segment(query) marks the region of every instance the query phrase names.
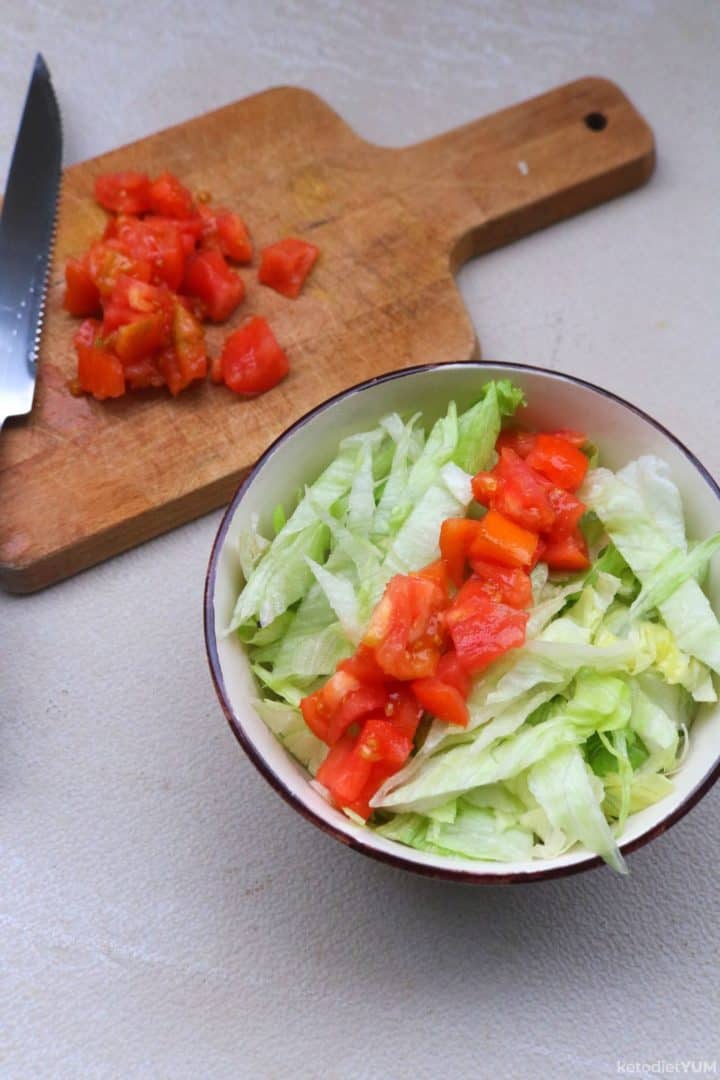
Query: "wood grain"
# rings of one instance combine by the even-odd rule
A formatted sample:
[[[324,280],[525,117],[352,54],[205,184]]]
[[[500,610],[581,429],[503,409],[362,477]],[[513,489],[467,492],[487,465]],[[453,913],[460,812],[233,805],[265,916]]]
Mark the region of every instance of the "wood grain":
[[[419,363],[465,361],[478,355],[478,342],[452,276],[463,261],[639,186],[649,178],[654,164],[653,133],[621,91],[608,81],[589,77],[412,147],[388,150],[363,142],[318,96],[292,87],[275,88],[66,170],[34,408],[31,417],[8,422],[0,438],[0,583],[10,591],[30,593],[224,504],[258,455],[289,423],[336,391],[382,372]],[[176,400],[150,391],[107,402],[73,398],[66,387],[75,365],[71,337],[77,322],[61,310],[64,262],[69,255],[81,253],[104,225],[105,215],[91,200],[93,181],[101,172],[129,168],[156,173],[169,167],[193,190],[209,190],[215,203],[238,209],[248,221],[257,249],[288,233],[312,239],[323,253],[300,299],[292,302],[257,284],[255,268],[243,271],[248,297],[229,326],[256,312],[267,316],[291,360],[291,375],[273,391],[250,401],[208,384],[190,389]],[[216,349],[229,328],[210,330],[210,347]],[[607,122],[599,131],[585,121],[593,113]]]

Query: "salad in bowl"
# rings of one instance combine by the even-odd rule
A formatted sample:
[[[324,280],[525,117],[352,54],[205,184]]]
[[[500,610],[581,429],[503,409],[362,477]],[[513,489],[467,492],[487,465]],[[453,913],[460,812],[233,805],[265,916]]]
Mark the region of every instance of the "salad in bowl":
[[[421,372],[401,373],[368,424],[343,394],[350,430],[332,442],[330,426],[323,436],[324,459],[267,505],[240,513],[243,489],[231,507],[211,563],[209,586],[216,590],[220,547],[234,569],[225,579],[222,617],[211,603],[211,662],[225,707],[238,693],[227,688],[226,669],[240,663],[245,701],[305,783],[304,805],[367,851],[405,853],[412,866],[499,875],[603,861],[625,873],[624,840],[649,833],[639,821],[658,823],[687,800],[681,778],[693,746],[698,717],[713,712],[720,661],[720,627],[705,586],[720,532],[690,530],[675,469],[660,441],[613,430],[612,418],[588,398],[599,392],[551,374],[464,364],[461,379],[446,368],[433,369],[446,397],[431,393],[429,409],[420,393],[397,394],[404,373],[422,384]],[[249,731],[230,704],[231,723]],[[611,411],[629,408],[604,394]],[[266,769],[278,775],[253,737]],[[630,411],[630,423],[650,423]]]

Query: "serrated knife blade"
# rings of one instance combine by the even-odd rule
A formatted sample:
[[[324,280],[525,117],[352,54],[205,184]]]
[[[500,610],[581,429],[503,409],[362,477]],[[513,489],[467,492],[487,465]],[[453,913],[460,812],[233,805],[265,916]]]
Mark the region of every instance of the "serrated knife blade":
[[[44,59],[37,54],[13,154],[0,219],[0,429],[8,417],[28,413],[32,406],[35,386],[37,356],[42,326],[61,178],[62,134],[59,108]]]

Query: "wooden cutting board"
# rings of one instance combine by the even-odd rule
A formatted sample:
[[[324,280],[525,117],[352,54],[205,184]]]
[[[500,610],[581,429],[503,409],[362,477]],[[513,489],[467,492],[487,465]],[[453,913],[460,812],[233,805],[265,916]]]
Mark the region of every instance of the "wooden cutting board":
[[[66,170],[34,408],[30,417],[9,422],[0,436],[0,583],[11,591],[29,593],[226,503],[248,467],[281,431],[304,412],[345,387],[382,372],[419,363],[465,361],[479,355],[475,333],[452,276],[465,260],[639,186],[651,176],[654,160],[653,133],[621,91],[605,79],[586,78],[407,149],[386,149],[363,142],[321,99],[299,88],[275,88]],[[248,223],[257,249],[287,234],[311,239],[322,254],[300,298],[292,302],[257,284],[256,267],[242,269],[248,296],[229,326],[256,312],[267,317],[290,358],[291,375],[270,393],[244,401],[221,386],[199,385],[173,400],[164,392],[149,391],[106,402],[71,397],[66,387],[75,365],[71,337],[77,322],[61,310],[64,260],[83,251],[104,225],[105,215],[92,201],[93,181],[98,174],[119,169],[172,170],[194,191],[209,190],[215,203],[238,210]],[[209,331],[211,349],[218,348],[227,326]]]

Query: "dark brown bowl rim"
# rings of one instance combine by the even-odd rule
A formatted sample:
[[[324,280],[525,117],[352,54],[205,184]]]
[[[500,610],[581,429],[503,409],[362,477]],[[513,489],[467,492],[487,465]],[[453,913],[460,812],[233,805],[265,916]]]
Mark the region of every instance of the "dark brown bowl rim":
[[[225,512],[214,541],[209,560],[204,589],[204,629],[207,658],[216,693],[228,723],[240,745],[257,769],[288,804],[322,831],[362,854],[400,869],[439,879],[478,885],[495,885],[527,883],[569,876],[602,866],[604,861],[598,856],[590,856],[572,865],[495,874],[415,863],[403,854],[402,845],[397,844],[398,854],[378,850],[366,845],[361,838],[348,835],[316,813],[294,794],[272,770],[247,734],[229,702],[217,649],[215,630],[214,594],[219,552],[234,514],[246,491],[271,455],[298,430],[341,400],[386,382],[425,372],[473,368],[484,371],[537,373],[590,390],[612,400],[645,421],[669,439],[695,467],[715,495],[720,501],[720,486],[695,454],[662,424],[637,406],[613,392],[582,378],[535,365],[486,361],[470,361],[461,363],[418,365],[391,371],[354,385],[325,400],[299,418],[271,443],[240,484]],[[664,832],[681,819],[694,807],[720,777],[720,754],[711,768],[675,809],[642,835],[619,846],[623,856],[634,852]]]

